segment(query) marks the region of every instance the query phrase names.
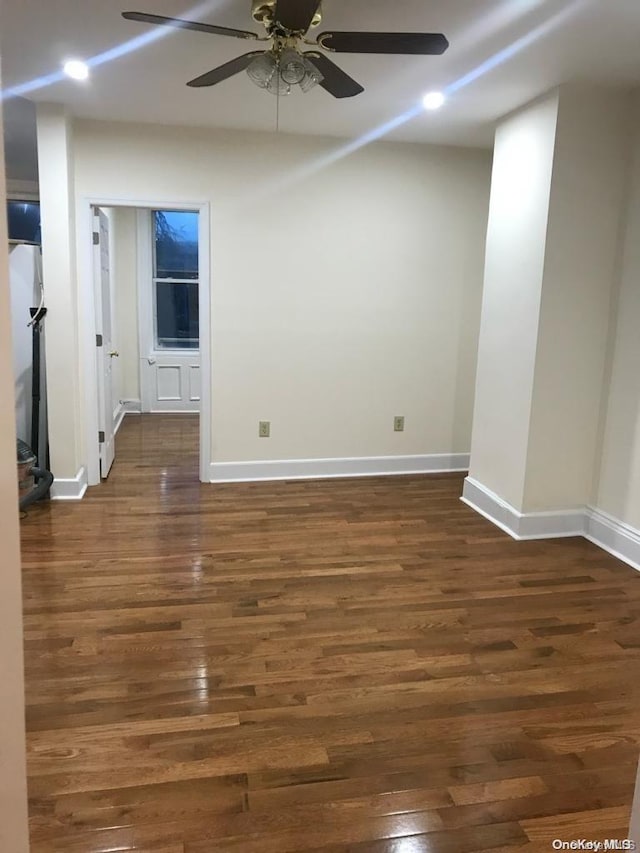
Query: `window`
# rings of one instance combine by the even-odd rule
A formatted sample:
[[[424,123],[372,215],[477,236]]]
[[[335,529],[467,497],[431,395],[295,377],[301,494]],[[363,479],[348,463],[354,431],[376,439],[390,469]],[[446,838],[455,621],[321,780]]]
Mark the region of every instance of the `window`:
[[[198,217],[198,213],[189,211],[153,210],[152,215],[154,239],[153,260],[154,324],[155,349],[199,349]]]
[[[23,241],[40,244],[41,240],[40,231],[40,207],[39,202],[27,201],[12,201],[7,202],[8,234],[10,240]]]

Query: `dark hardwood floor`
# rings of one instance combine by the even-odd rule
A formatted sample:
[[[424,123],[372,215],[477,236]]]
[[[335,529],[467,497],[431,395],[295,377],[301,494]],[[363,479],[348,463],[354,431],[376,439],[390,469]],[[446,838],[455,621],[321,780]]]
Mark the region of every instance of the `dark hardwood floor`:
[[[462,476],[454,475],[201,486],[197,481],[197,419],[191,416],[128,417],[117,438],[117,461],[107,483],[90,490],[85,501],[35,506],[22,523],[23,539],[31,832],[33,853],[215,853],[459,853],[551,850],[551,840],[626,838],[640,738],[640,579],[634,571],[580,538],[517,544],[460,502]]]

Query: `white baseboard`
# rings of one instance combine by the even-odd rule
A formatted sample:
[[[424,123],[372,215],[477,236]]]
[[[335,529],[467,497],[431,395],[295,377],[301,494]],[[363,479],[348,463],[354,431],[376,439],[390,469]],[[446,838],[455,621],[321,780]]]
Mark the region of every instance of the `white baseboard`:
[[[199,415],[200,413],[199,409],[187,409],[181,408],[165,409],[155,408],[144,413],[147,414],[180,415]]]
[[[121,400],[121,404],[123,407],[125,414],[140,414],[142,411],[142,404],[140,399],[132,399],[125,399]]]
[[[222,462],[212,463],[210,467],[210,482],[218,483],[305,479],[322,479],[329,478],[434,473],[464,472],[468,470],[469,454],[457,453],[455,454],[433,454],[410,456],[369,457],[317,459],[276,460],[245,462]]]
[[[78,500],[82,498],[88,486],[88,480],[86,467],[82,466],[74,478],[66,479],[61,479],[55,478],[51,488],[51,498],[54,500]]]
[[[566,511],[522,514],[490,490],[471,477],[466,477],[464,484],[462,501],[517,540],[541,539],[582,536],[635,569],[640,571],[640,531],[599,509],[590,507]]]
[[[514,538],[520,540],[573,537],[583,535],[585,531],[585,513],[583,507],[574,510],[525,513],[521,513],[493,492],[471,477],[467,477],[464,483],[462,501]]]
[[[125,414],[125,410],[123,401],[119,401],[119,403],[114,415],[114,436],[118,432],[121,425],[124,419]]]
[[[604,512],[592,507],[587,507],[585,513],[585,537],[615,557],[624,561],[634,568],[640,571],[640,531]]]
[[[130,414],[140,414],[142,410],[140,399],[125,399],[120,400],[114,416],[114,434],[117,433],[124,419],[125,415]]]

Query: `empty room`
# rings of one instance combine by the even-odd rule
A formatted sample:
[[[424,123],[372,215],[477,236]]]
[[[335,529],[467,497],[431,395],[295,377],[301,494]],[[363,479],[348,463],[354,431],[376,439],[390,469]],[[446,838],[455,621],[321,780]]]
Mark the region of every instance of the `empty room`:
[[[640,740],[640,249],[640,6],[633,0],[243,0],[137,0],[133,6],[89,0],[8,0],[0,16],[4,157],[0,233],[0,501],[0,668],[0,852],[17,853],[447,853],[629,849],[640,843],[640,794],[634,807]]]

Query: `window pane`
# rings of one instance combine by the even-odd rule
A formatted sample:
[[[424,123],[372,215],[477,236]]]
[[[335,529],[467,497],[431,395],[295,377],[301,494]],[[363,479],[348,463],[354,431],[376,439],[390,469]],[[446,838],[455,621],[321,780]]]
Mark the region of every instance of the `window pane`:
[[[156,344],[157,348],[188,348],[197,349],[199,345],[198,283],[194,282],[180,283],[157,281],[155,286],[156,296],[156,311],[157,323]]]
[[[40,206],[38,202],[9,201],[7,205],[8,223],[8,233],[9,239],[16,240],[24,240],[30,242],[41,243],[40,230]]]
[[[187,211],[164,211],[153,211],[155,239],[154,266],[154,277],[159,278],[197,279],[198,275],[198,213]]]

